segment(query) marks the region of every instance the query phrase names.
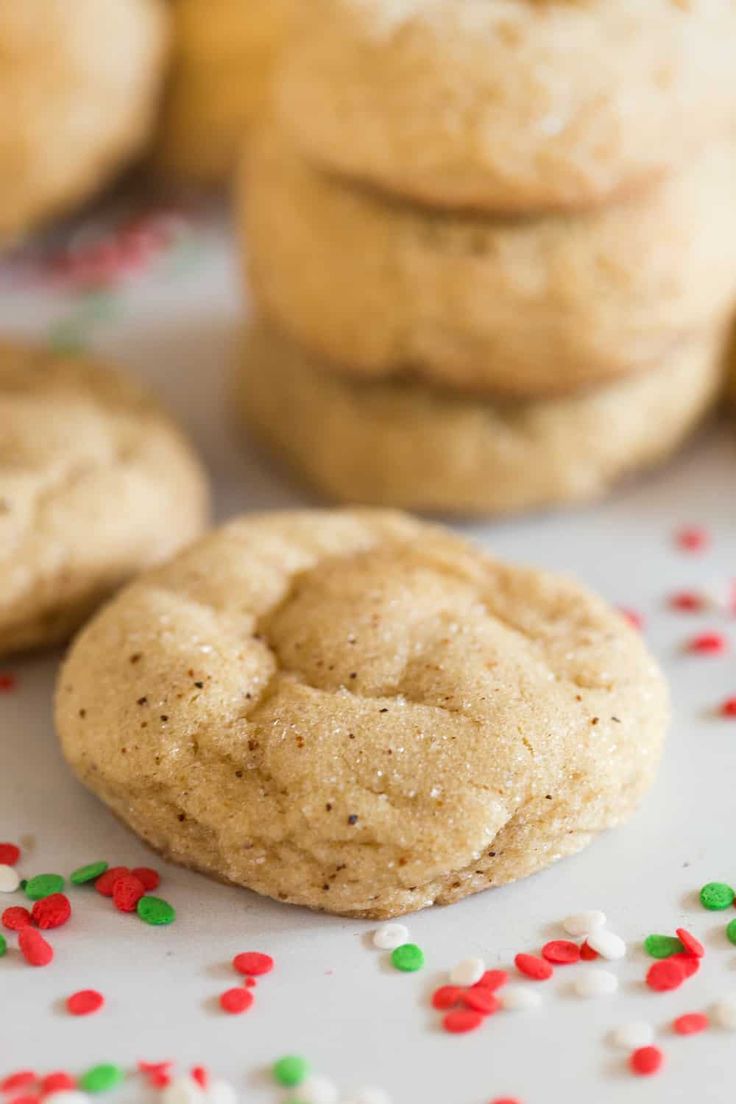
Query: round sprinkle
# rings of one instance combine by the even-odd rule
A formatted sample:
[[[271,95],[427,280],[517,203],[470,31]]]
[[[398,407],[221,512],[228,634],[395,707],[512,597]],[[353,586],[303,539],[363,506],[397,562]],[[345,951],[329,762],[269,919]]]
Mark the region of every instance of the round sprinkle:
[[[458,963],[450,972],[450,980],[451,984],[463,986],[472,986],[479,982],[485,973],[485,962],[479,958],[468,958]]]
[[[303,1104],[337,1104],[339,1093],[336,1084],[328,1078],[322,1076],[310,1074],[299,1087],[299,1097]]]
[[[735,896],[733,888],[729,884],[718,882],[712,882],[704,885],[700,891],[699,897],[702,905],[707,909],[713,911],[717,911],[727,909],[733,905]]]
[[[544,945],[541,953],[543,958],[551,963],[561,965],[577,963],[580,959],[580,949],[577,944],[566,940],[555,940]]]
[[[727,937],[732,944],[736,944],[736,918],[735,920],[730,921],[726,929],[726,933]]]
[[[492,970],[487,970],[476,984],[480,987],[486,988],[494,991],[506,985],[509,980],[509,975],[505,970],[497,969]]]
[[[130,872],[128,868],[123,866],[119,866],[106,869],[95,881],[95,888],[97,892],[106,897],[112,897],[115,883],[119,877],[128,875]]]
[[[81,990],[69,996],[66,1003],[68,1011],[73,1015],[78,1016],[85,1016],[94,1013],[103,1007],[104,1002],[104,998],[102,994],[95,990]]]
[[[580,957],[582,961],[593,961],[599,958],[599,956],[595,950],[589,945],[587,941],[584,941],[580,948]]]
[[[588,945],[601,957],[607,960],[614,961],[619,960],[625,957],[627,948],[623,939],[607,929],[603,929],[590,934],[587,939]]]
[[[593,998],[601,996],[611,995],[617,991],[619,985],[618,978],[610,972],[599,968],[593,968],[586,971],[576,978],[573,984],[574,992],[582,998]]]
[[[673,593],[669,599],[669,604],[671,608],[680,612],[701,612],[706,606],[706,600],[703,595],[693,591],[686,590]]]
[[[272,1074],[275,1081],[282,1086],[293,1087],[301,1085],[310,1072],[310,1066],[307,1060],[298,1056],[286,1056],[277,1060],[272,1067]]]
[[[483,1016],[489,1016],[497,1012],[501,1006],[500,1001],[496,995],[490,990],[476,985],[461,994],[461,1002],[463,1006],[474,1011],[480,1012]]]
[[[677,928],[676,934],[687,953],[698,958],[703,957],[705,952],[704,946],[699,942],[694,935],[684,928]]]
[[[721,703],[719,711],[721,716],[725,718],[736,718],[736,696],[731,696]]]
[[[152,926],[161,926],[173,923],[176,917],[175,909],[166,900],[153,896],[142,896],[138,902],[136,911],[141,920]]]
[[[535,1009],[541,1006],[542,1000],[540,993],[532,988],[522,985],[509,985],[504,989],[499,998],[503,1009],[509,1011],[525,1011]]]
[[[114,1064],[101,1064],[87,1070],[81,1077],[79,1081],[80,1088],[87,1092],[94,1093],[109,1091],[119,1085],[124,1079],[124,1072],[120,1067]]]
[[[533,980],[538,981],[543,981],[549,979],[553,973],[553,969],[551,965],[543,959],[530,954],[520,953],[515,956],[514,962],[518,971]]]
[[[407,943],[409,939],[409,930],[405,925],[397,923],[389,923],[381,926],[373,935],[373,945],[377,948],[383,950],[393,950],[402,945]]]
[[[705,632],[695,636],[686,644],[686,650],[693,654],[706,655],[719,655],[725,653],[728,648],[728,642],[726,638],[723,634],[716,632]]]
[[[74,885],[79,886],[98,879],[108,870],[108,863],[103,861],[97,861],[75,869],[70,876],[70,882]]]
[[[688,1013],[680,1016],[673,1022],[673,1030],[680,1035],[688,1035],[700,1033],[708,1028],[709,1024],[708,1018],[705,1014],[699,1013]]]
[[[634,1050],[630,1057],[629,1062],[632,1072],[639,1076],[649,1076],[655,1074],[661,1067],[663,1063],[663,1055],[661,1051],[658,1047],[649,1045]]]
[[[436,1010],[445,1011],[455,1007],[460,1001],[462,994],[462,989],[457,986],[446,985],[438,988],[433,993],[431,1001],[432,1005]]]
[[[683,527],[675,533],[675,542],[681,550],[691,552],[701,552],[707,549],[711,543],[711,539],[708,530],[701,526],[694,525]]]
[[[44,1076],[40,1082],[40,1087],[42,1096],[46,1096],[53,1093],[64,1093],[75,1089],[76,1081],[70,1074],[65,1071],[56,1071]]]
[[[26,896],[33,901],[37,901],[55,894],[60,893],[64,888],[64,881],[63,877],[57,874],[41,874],[35,876],[28,881],[25,887]]]
[[[665,959],[675,954],[684,952],[684,946],[680,940],[672,936],[656,934],[651,934],[644,940],[644,949],[649,956],[658,959]]]
[[[33,966],[42,967],[47,965],[53,960],[54,954],[53,949],[38,931],[31,927],[25,927],[20,930],[18,938],[20,951],[28,964]]]
[[[578,937],[583,936],[587,936],[605,926],[606,922],[606,917],[603,912],[596,910],[590,910],[567,916],[563,922],[563,928],[570,935]]]
[[[611,1034],[611,1040],[614,1045],[629,1052],[650,1045],[653,1041],[655,1032],[653,1026],[645,1021],[634,1021],[617,1027]]]
[[[649,968],[646,978],[646,984],[653,990],[663,992],[678,988],[685,979],[685,972],[681,963],[673,958],[656,962]]]
[[[720,999],[711,1009],[711,1017],[712,1021],[722,1028],[729,1030],[736,1030],[736,994],[732,994]]]
[[[0,1083],[0,1092],[8,1094],[18,1089],[25,1088],[36,1083],[37,1079],[36,1073],[30,1070],[19,1070],[5,1077]]]
[[[19,888],[21,879],[14,867],[6,864],[0,864],[0,892],[7,893],[13,893]]]
[[[415,972],[419,970],[424,966],[425,960],[424,954],[420,947],[415,944],[407,943],[400,946],[393,951],[391,955],[391,963],[398,970],[404,972]]]
[[[18,931],[22,928],[31,924],[31,914],[29,910],[22,906],[13,906],[4,910],[2,914],[2,924],[7,930]]]
[[[252,1006],[254,999],[252,992],[244,987],[236,987],[224,991],[220,996],[219,1000],[221,1008],[226,1012],[230,1014],[242,1014]]]
[[[16,866],[20,858],[21,853],[19,847],[12,843],[4,842],[0,844],[0,865]]]
[[[483,1022],[484,1016],[479,1012],[468,1009],[459,1009],[448,1012],[443,1019],[442,1024],[445,1031],[452,1034],[461,1034],[470,1032],[477,1029]]]
[[[682,954],[673,955],[668,961],[678,964],[682,968],[685,978],[690,977],[697,973],[700,967],[700,959],[697,957],[688,953],[680,953]]]
[[[122,875],[116,879],[113,887],[112,898],[115,907],[122,912],[131,913],[135,911],[139,902],[145,893],[145,888],[140,880],[132,874]]]
[[[146,892],[151,892],[159,887],[160,881],[160,875],[155,869],[144,867],[132,868],[131,874],[137,878],[143,885]]]
[[[237,972],[245,976],[252,977],[256,977],[270,973],[274,968],[274,961],[271,956],[260,952],[244,952],[235,956],[232,961],[232,965]]]
[[[42,930],[48,930],[62,926],[68,922],[72,912],[69,900],[63,893],[56,893],[36,901],[33,906],[31,914],[33,922]]]

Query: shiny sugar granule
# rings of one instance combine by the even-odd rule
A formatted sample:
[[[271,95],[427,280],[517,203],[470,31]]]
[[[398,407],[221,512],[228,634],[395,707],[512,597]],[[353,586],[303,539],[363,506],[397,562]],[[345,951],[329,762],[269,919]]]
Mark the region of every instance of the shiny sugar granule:
[[[663,1053],[657,1046],[646,1046],[636,1049],[631,1055],[629,1061],[630,1067],[633,1073],[640,1076],[649,1076],[655,1074],[661,1067],[663,1063]]]

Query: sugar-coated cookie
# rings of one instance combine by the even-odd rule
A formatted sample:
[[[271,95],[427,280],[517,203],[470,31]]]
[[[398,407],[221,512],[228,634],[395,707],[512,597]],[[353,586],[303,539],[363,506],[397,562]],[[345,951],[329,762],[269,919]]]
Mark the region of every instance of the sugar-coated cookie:
[[[173,62],[156,145],[155,157],[159,170],[181,180],[206,185],[217,185],[226,181],[235,162],[245,133],[259,113],[266,98],[273,62],[286,32],[295,0],[173,0]]]
[[[627,202],[581,214],[555,214],[533,219],[451,214],[391,201],[313,169],[272,126],[255,137],[244,163],[239,199],[251,282],[259,307],[280,327],[341,370],[373,378],[406,375],[463,389],[499,395],[536,396],[566,392],[656,364],[677,344],[723,320],[736,299],[736,203],[736,145],[724,142],[702,155],[687,172]]]
[[[85,359],[56,357],[39,349],[3,344],[0,352],[0,655],[65,639],[105,597],[136,572],[169,555],[200,534],[207,519],[207,490],[202,468],[177,428],[144,392],[108,368]]]
[[[139,152],[150,134],[158,99],[168,38],[168,13],[164,0],[0,0],[0,245],[35,227],[38,223],[87,199]]]
[[[558,398],[503,402],[473,398],[411,382],[358,382],[330,370],[285,337],[262,326],[250,332],[243,354],[238,401],[243,415],[257,437],[267,443],[323,494],[343,502],[391,506],[458,515],[490,514],[593,499],[621,477],[666,457],[696,424],[720,389],[722,341],[714,336],[677,349],[657,368],[607,386]]]
[[[390,917],[521,878],[585,846],[600,832],[627,819],[654,778],[669,711],[664,681],[640,637],[616,611],[569,579],[499,563],[446,530],[396,514],[373,511],[302,511],[251,516],[232,522],[126,588],[80,634],[58,678],[56,717],[64,753],[79,778],[150,844],[174,860],[286,902],[353,916]]]
[[[277,86],[281,110],[295,137],[312,157],[332,169],[431,204],[511,211],[560,207],[572,208],[609,199],[684,164],[696,148],[731,127],[735,96],[736,6],[732,0],[316,0],[305,7],[303,25],[290,44]]]

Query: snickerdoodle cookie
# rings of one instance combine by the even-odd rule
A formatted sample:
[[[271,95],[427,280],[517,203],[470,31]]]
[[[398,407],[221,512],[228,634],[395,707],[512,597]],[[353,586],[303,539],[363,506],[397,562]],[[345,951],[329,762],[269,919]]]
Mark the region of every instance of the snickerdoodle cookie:
[[[0,0],[0,244],[33,229],[38,223],[87,199],[139,152],[149,136],[157,105],[168,38],[168,14],[164,0]]]
[[[277,83],[280,108],[296,140],[313,159],[338,171],[431,204],[509,211],[580,206],[603,201],[685,164],[694,150],[731,127],[736,89],[736,6],[732,0],[315,0],[305,7],[303,26],[290,44]]]
[[[245,133],[259,113],[266,97],[273,62],[286,32],[295,0],[172,0],[173,29],[173,64],[159,128],[155,157],[159,169],[173,177],[205,185],[217,185],[226,181],[235,162]]]
[[[396,514],[370,511],[307,511],[250,516],[232,522],[126,588],[79,635],[58,679],[56,717],[64,753],[79,778],[154,847],[179,862],[284,901],[353,916],[390,917],[518,879],[584,847],[600,832],[628,818],[651,783],[659,757],[668,714],[666,684],[639,636],[614,610],[571,580],[500,563],[443,529]]]
[[[552,399],[513,401],[482,400],[412,382],[362,382],[337,374],[282,335],[261,326],[251,332],[243,352],[238,399],[243,415],[257,436],[274,449],[322,493],[337,500],[462,515],[491,514],[596,498],[618,478],[665,458],[693,428],[719,390],[721,375],[721,338],[714,336],[678,348],[655,370],[641,373],[605,387]]]
[[[253,140],[245,160],[239,199],[251,282],[260,309],[293,337],[343,371],[374,378],[401,375],[488,394],[532,396],[563,393],[656,364],[681,340],[690,339],[723,320],[736,299],[736,203],[736,145],[731,142],[709,149],[688,171],[624,203],[576,215],[554,214],[538,218],[495,218],[428,211],[348,185],[311,167],[277,129],[268,126]]]
[[[0,655],[65,639],[105,597],[139,570],[173,553],[201,532],[207,517],[207,492],[203,471],[184,438],[161,410],[139,388],[105,367],[83,359],[54,357],[47,352],[5,343],[0,346],[0,576]]]

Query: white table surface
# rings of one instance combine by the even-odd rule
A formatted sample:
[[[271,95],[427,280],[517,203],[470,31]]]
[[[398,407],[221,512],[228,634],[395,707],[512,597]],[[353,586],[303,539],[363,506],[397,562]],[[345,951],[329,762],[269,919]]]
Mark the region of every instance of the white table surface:
[[[732,1059],[736,1037],[717,1030],[681,1040],[667,1029],[675,1014],[700,1009],[736,987],[736,951],[722,934],[731,914],[705,913],[693,893],[707,880],[736,881],[736,723],[713,715],[717,703],[736,692],[734,655],[709,659],[682,654],[682,642],[700,628],[727,631],[736,648],[736,618],[719,611],[687,616],[667,610],[666,595],[681,587],[725,586],[736,574],[736,426],[721,425],[704,432],[668,467],[631,484],[598,507],[464,528],[498,555],[573,573],[617,604],[634,607],[646,617],[646,636],[671,678],[675,716],[659,783],[631,824],[599,840],[583,853],[523,882],[409,918],[412,938],[426,951],[427,967],[421,974],[399,975],[367,943],[373,924],[321,916],[269,901],[153,860],[165,875],[161,893],[176,905],[179,919],[173,927],[155,930],[119,913],[93,891],[72,890],[73,922],[53,935],[57,958],[47,970],[30,970],[14,952],[0,962],[0,1075],[19,1066],[81,1070],[104,1059],[132,1066],[137,1059],[176,1059],[185,1068],[199,1061],[236,1084],[244,1100],[259,1104],[282,1099],[263,1071],[280,1053],[302,1053],[346,1090],[371,1083],[389,1090],[394,1104],[484,1104],[506,1094],[526,1104],[605,1104],[616,1101],[724,1103],[733,1098]],[[222,222],[214,219],[197,234],[196,262],[181,266],[160,262],[116,293],[110,318],[87,327],[88,342],[148,380],[184,422],[212,471],[219,518],[240,511],[307,504],[305,497],[244,444],[228,416],[228,374],[241,313],[237,268]],[[58,656],[0,665],[18,675],[18,691],[0,696],[0,839],[26,840],[22,872],[64,871],[99,857],[131,866],[153,861],[151,854],[71,778],[57,749],[51,718],[51,697]],[[576,967],[561,969],[542,987],[544,1006],[535,1014],[498,1014],[469,1036],[443,1034],[427,996],[458,958],[478,954],[491,965],[508,964],[517,950],[537,950],[565,914],[588,906],[606,910],[612,927],[631,942],[629,957],[611,967],[622,980],[618,995],[584,1002],[569,993]],[[653,995],[642,983],[647,963],[640,942],[651,931],[670,932],[684,924],[703,937],[709,952],[702,971],[675,994]],[[0,324],[4,330],[41,336],[80,308],[74,295],[34,284],[18,289],[10,279],[0,292]],[[611,1027],[641,1017],[656,1024],[668,1064],[654,1079],[635,1079],[605,1037]],[[275,972],[258,985],[254,1008],[243,1017],[227,1017],[215,999],[235,978],[227,964],[235,952],[248,949],[267,950],[278,962]],[[108,999],[103,1013],[80,1020],[66,1014],[62,998],[85,986],[101,989]],[[671,534],[684,523],[703,523],[713,532],[712,549],[702,556],[687,555],[675,547]],[[144,1100],[139,1082],[132,1080],[113,1100]]]

